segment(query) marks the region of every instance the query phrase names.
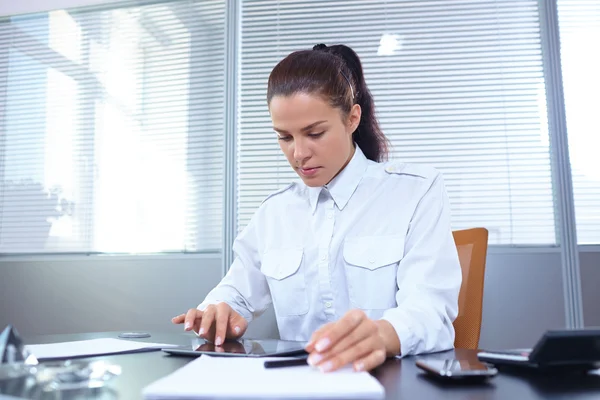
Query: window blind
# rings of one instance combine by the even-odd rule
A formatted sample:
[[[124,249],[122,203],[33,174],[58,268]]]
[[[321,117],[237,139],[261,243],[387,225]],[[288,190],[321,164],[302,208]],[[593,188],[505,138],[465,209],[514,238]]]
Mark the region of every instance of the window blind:
[[[113,252],[117,253],[205,251],[221,249],[223,175],[221,166],[223,156],[225,57],[225,1],[154,2],[146,5],[119,4],[14,17],[0,21],[0,105],[0,130],[0,253]]]
[[[561,61],[570,158],[571,164],[578,244],[600,244],[600,159],[597,154],[600,147],[600,121],[597,116],[600,111],[600,53],[597,49],[600,42],[600,2],[593,0],[568,1],[560,0],[557,2],[561,51]]]
[[[277,62],[292,51],[311,48],[318,43],[350,45],[361,57],[368,85],[374,97],[380,122],[393,147],[392,159],[432,165],[443,173],[452,205],[453,229],[483,226],[490,230],[490,244],[524,245],[528,244],[551,245],[556,243],[538,7],[537,0],[511,1],[327,1],[260,1],[244,0],[241,13],[240,88],[238,150],[238,228],[242,229],[261,202],[269,193],[297,177],[280,151],[271,124],[266,103],[266,88],[268,75]]]

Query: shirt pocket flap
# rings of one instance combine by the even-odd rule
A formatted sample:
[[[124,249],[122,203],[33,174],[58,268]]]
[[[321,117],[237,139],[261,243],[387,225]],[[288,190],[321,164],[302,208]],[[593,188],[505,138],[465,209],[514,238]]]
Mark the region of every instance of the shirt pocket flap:
[[[277,280],[282,280],[292,275],[298,271],[302,260],[303,253],[303,249],[272,249],[264,253],[261,268],[262,274]]]
[[[369,236],[350,238],[346,239],[344,243],[343,255],[346,262],[353,265],[373,270],[381,267],[399,262],[402,258],[404,253],[404,235],[386,235],[384,236]]]

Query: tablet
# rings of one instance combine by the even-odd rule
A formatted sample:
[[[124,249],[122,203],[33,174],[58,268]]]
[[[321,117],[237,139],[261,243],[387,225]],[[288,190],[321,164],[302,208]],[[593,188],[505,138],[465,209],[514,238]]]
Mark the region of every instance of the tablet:
[[[222,346],[216,346],[212,343],[202,339],[194,339],[194,343],[190,345],[166,348],[162,349],[163,352],[173,355],[179,355],[195,357],[205,354],[216,356],[249,357],[297,356],[307,354],[304,348],[308,342],[287,341],[272,339],[245,339],[225,341]]]

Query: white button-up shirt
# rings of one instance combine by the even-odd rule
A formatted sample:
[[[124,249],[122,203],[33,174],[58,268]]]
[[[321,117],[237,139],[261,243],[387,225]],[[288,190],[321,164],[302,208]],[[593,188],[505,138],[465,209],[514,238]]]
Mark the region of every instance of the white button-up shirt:
[[[300,181],[270,195],[257,210],[250,222],[235,240],[233,247],[236,257],[228,273],[197,308],[203,310],[207,305],[225,302],[250,322],[273,304],[281,339],[306,341],[323,324],[337,320],[352,308],[362,309],[372,319],[384,319],[390,322],[399,336],[402,356],[451,349],[454,341],[453,323],[458,311],[458,297],[462,276],[458,257],[450,226],[449,202],[440,173],[430,167],[395,162],[379,163],[368,160],[358,146],[349,164],[325,187],[309,187]]]

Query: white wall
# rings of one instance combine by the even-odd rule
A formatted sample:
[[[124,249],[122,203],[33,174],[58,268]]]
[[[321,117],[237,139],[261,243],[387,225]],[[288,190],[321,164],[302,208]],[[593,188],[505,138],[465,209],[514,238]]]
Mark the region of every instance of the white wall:
[[[560,253],[556,250],[496,249],[491,248],[487,257],[484,292],[484,301],[480,347],[491,348],[531,347],[545,330],[564,327],[565,321]]]
[[[600,251],[598,245],[580,250],[580,261],[582,288],[584,319],[586,327],[600,327]]]
[[[121,0],[0,0],[0,16],[14,15],[28,13],[48,11],[66,8],[88,6],[123,1]]]
[[[2,296],[0,303],[0,328],[11,322],[23,334],[29,335],[117,330],[150,330],[167,331],[171,329],[170,318],[197,305],[211,288],[220,280],[220,257],[196,255],[182,256],[156,256],[150,257],[138,256],[73,256],[6,258],[0,260],[0,292]]]
[[[21,334],[26,336],[65,333],[144,330],[159,332],[174,332],[183,328],[171,325],[170,318],[198,305],[221,278],[221,258],[216,255],[166,255],[162,256],[94,256],[17,257],[0,258],[0,330],[9,324],[14,325]],[[278,337],[273,314],[271,310],[253,323],[247,334],[257,337]]]

